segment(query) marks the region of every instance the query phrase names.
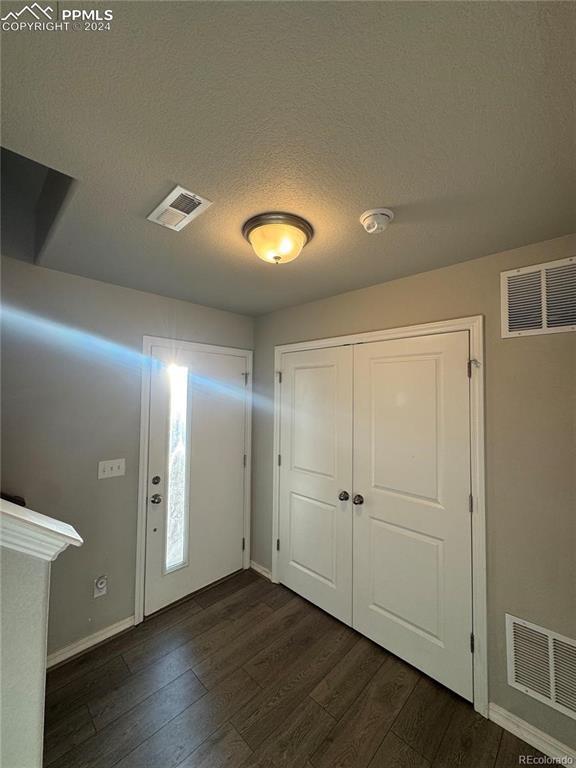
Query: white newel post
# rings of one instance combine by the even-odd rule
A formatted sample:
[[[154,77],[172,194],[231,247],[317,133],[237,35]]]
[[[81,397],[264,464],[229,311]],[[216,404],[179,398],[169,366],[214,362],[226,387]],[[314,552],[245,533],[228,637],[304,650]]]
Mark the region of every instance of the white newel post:
[[[50,564],[68,545],[79,546],[84,542],[72,526],[4,500],[0,500],[0,744],[0,767],[5,768],[41,768],[43,733]]]

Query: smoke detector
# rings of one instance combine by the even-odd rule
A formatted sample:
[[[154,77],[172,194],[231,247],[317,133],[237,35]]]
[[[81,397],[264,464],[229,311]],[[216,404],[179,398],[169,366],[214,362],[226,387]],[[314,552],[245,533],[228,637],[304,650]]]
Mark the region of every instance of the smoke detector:
[[[360,217],[360,221],[366,232],[370,234],[383,232],[394,219],[394,214],[390,209],[382,208],[366,210]]]
[[[209,200],[187,190],[180,186],[176,186],[172,191],[150,214],[147,218],[148,220],[175,231],[179,231],[208,208],[212,204]]]

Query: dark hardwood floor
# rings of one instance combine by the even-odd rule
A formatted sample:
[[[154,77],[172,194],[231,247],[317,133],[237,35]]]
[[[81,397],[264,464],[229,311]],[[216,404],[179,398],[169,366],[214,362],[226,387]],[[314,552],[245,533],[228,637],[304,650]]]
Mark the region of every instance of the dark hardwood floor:
[[[475,713],[471,705],[283,587],[269,583],[251,571],[244,571],[145,621],[141,625],[50,671],[47,680],[45,765],[60,768],[310,768],[514,768],[520,755],[539,755],[535,750]]]

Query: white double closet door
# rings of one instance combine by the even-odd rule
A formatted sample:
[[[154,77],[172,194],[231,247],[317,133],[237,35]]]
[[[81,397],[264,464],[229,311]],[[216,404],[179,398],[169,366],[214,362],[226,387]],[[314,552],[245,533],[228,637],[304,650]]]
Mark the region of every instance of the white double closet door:
[[[472,567],[471,558],[469,384],[468,372],[469,340],[467,331],[454,332],[285,353],[282,357],[278,567],[281,582],[464,697],[473,699],[473,673],[470,637],[472,630]]]

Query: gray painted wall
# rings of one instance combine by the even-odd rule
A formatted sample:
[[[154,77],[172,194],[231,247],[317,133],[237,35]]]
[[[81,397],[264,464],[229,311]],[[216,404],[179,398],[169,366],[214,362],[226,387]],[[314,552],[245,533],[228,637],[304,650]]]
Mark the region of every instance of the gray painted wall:
[[[8,309],[4,317],[2,360],[2,425],[3,449],[2,488],[25,497],[30,508],[72,524],[84,539],[84,547],[67,551],[53,566],[49,627],[49,651],[53,651],[134,614],[134,596],[140,415],[140,355],[143,334],[252,349],[254,320],[243,316],[107,284],[4,258],[2,262],[3,300]],[[97,481],[98,460],[126,457],[126,476]],[[107,597],[92,599],[92,580],[102,573],[110,577]],[[13,306],[21,313],[14,317]]]
[[[477,314],[486,317],[486,408],[490,699],[571,746],[576,746],[574,721],[506,686],[504,612],[510,612],[576,638],[576,335],[571,333],[502,341],[499,329],[499,271],[576,254],[576,235],[572,235],[259,317],[256,326],[255,384],[258,395],[254,421],[253,559],[269,567],[271,556],[273,345]],[[81,550],[68,551],[53,566],[50,648],[55,649],[133,614],[140,373],[133,354],[140,349],[141,336],[151,334],[243,347],[252,346],[252,319],[35,267],[6,258],[3,271],[5,301],[41,319],[21,318],[16,329],[4,328],[3,432],[10,450],[4,452],[4,488],[24,494],[32,507],[73,524],[86,541]],[[126,456],[127,477],[96,481],[97,460]],[[92,578],[104,572],[110,576],[110,596],[96,601],[91,598]],[[123,346],[119,348],[96,343],[93,334]],[[86,332],[87,336],[65,332],[71,328]]]
[[[0,594],[2,617],[0,637],[0,765],[4,768],[41,768],[42,760],[46,650],[46,629],[50,567],[49,563],[21,553],[2,548],[0,552]]]
[[[499,271],[576,254],[576,235],[565,237],[272,313],[256,320],[255,384],[260,406],[254,416],[253,513],[253,560],[270,567],[272,530],[273,380],[274,345],[480,314],[485,315],[487,494],[490,699],[571,746],[576,747],[576,723],[506,685],[504,615],[507,611],[576,639],[576,333],[570,333],[502,340],[500,334]],[[382,238],[382,258],[386,253],[386,234]]]

